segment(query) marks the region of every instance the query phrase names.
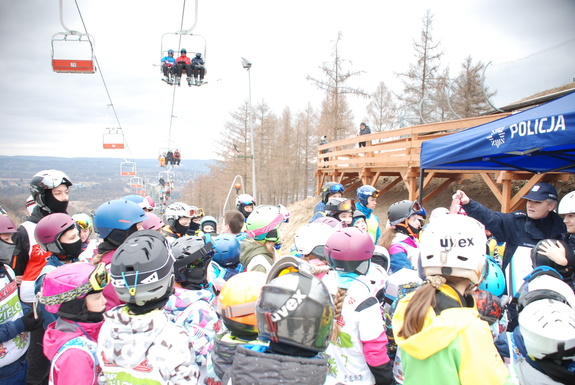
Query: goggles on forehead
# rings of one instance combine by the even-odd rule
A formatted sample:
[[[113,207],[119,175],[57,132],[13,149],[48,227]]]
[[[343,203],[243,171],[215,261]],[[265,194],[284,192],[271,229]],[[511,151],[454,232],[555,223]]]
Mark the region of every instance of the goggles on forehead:
[[[70,301],[74,299],[82,297],[92,291],[102,291],[106,285],[110,282],[110,277],[104,263],[99,263],[91,274],[90,273],[89,281],[81,285],[74,289],[65,292],[50,296],[40,296],[39,299],[40,303],[47,305],[55,305]]]
[[[379,197],[380,191],[378,190],[374,190],[371,195],[372,197],[377,198]]]
[[[77,219],[76,224],[79,229],[90,229],[91,226],[89,222],[82,220],[78,220]]]
[[[348,211],[355,210],[355,204],[354,200],[350,199],[351,200],[346,200],[341,203],[338,208],[339,210],[344,211]]]
[[[426,217],[426,211],[420,204],[416,199],[412,204],[410,208],[410,215],[417,214],[423,216],[425,219]]]

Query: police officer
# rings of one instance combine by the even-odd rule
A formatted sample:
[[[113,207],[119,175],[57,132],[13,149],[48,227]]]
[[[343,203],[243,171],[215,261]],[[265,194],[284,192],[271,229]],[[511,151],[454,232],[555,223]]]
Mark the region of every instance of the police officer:
[[[480,221],[491,232],[498,242],[507,242],[503,261],[503,270],[508,265],[518,246],[533,247],[542,239],[561,239],[561,234],[566,232],[566,227],[561,218],[555,211],[557,204],[557,191],[553,186],[547,183],[536,183],[522,199],[527,199],[526,212],[518,211],[511,213],[503,213],[494,211],[469,198],[463,191],[459,190],[453,195],[453,199],[459,198],[466,214]]]

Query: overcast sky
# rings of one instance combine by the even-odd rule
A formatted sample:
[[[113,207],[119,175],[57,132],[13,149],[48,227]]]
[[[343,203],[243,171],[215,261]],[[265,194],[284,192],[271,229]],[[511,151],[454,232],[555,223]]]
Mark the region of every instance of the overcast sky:
[[[575,0],[412,0],[408,1],[360,0],[354,2],[337,0],[289,1],[251,0],[199,0],[198,22],[194,32],[206,38],[207,86],[190,88],[183,85],[175,90],[174,119],[171,129],[172,147],[180,148],[184,158],[211,159],[221,131],[233,112],[248,98],[248,75],[241,65],[240,56],[252,60],[251,84],[253,105],[264,100],[278,116],[286,106],[295,114],[310,104],[318,109],[323,95],[306,80],[306,76],[321,77],[320,66],[331,59],[331,52],[339,30],[342,34],[340,54],[352,62],[351,70],[366,72],[349,83],[372,93],[380,81],[384,81],[393,91],[402,92],[396,73],[405,71],[414,60],[413,41],[419,39],[424,14],[428,8],[434,14],[433,37],[444,52],[444,63],[450,66],[452,76],[456,74],[464,58],[470,55],[477,61],[492,62],[494,69],[503,68],[499,63],[510,62],[555,46],[575,38]],[[58,0],[4,1],[0,6],[0,155],[89,156],[93,157],[156,158],[160,149],[168,146],[174,88],[162,82],[158,64],[162,54],[162,34],[180,30],[183,0],[77,0],[88,31],[95,39],[95,52],[100,65],[99,72],[89,75],[53,73],[51,67],[51,40],[54,33],[63,31],[60,21]],[[102,150],[102,135],[107,126],[117,126],[101,76],[102,74],[130,150]],[[84,30],[73,0],[64,0],[64,24],[70,29]],[[575,57],[572,51],[562,60],[542,61],[542,71],[558,73],[551,65],[566,61],[571,69],[575,68]],[[366,117],[364,100],[350,100],[357,126]],[[187,0],[183,29],[192,27],[194,19],[194,0]],[[190,52],[205,49],[197,40],[181,43]],[[501,83],[500,98],[510,93]]]

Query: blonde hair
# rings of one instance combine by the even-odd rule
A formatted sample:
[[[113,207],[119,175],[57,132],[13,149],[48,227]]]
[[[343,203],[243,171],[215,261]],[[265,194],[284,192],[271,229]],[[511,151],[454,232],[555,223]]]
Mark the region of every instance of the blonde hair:
[[[333,331],[331,337],[331,341],[335,343],[339,334],[341,328],[338,321],[341,316],[342,309],[345,298],[347,294],[347,289],[338,288],[335,298],[334,303],[335,307],[334,318],[335,322],[333,324]]]

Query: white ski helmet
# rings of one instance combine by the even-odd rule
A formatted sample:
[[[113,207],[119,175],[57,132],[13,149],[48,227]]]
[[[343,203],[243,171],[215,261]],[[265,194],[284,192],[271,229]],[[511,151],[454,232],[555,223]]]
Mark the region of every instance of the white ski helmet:
[[[182,217],[186,217],[193,218],[194,213],[190,206],[185,203],[181,202],[174,202],[166,207],[165,213],[164,213],[166,220],[176,219],[176,220]]]
[[[558,213],[561,214],[566,214],[575,213],[575,191],[572,191],[563,197],[560,202],[558,208]]]
[[[420,257],[422,266],[427,276],[436,275],[451,276],[468,278],[474,284],[479,284],[483,278],[486,261],[485,256],[487,240],[484,227],[481,223],[471,217],[455,214],[446,214],[431,222],[423,233],[420,245]]]
[[[542,300],[552,299],[556,301],[565,303],[575,310],[575,294],[568,284],[563,281],[558,273],[556,276],[544,273],[533,276],[533,278],[528,277],[526,283],[521,287],[518,302],[518,311],[521,312],[530,304],[537,301]]]
[[[308,223],[299,228],[294,238],[294,245],[296,249],[302,256],[306,256],[310,254],[314,255],[317,259],[325,260],[324,246],[325,246],[327,240],[335,230],[335,229],[328,225],[323,223]]]
[[[519,315],[518,321],[520,330],[523,337],[526,349],[529,355],[537,359],[542,359],[547,357],[560,360],[575,358],[575,309],[564,303],[549,299],[529,303]]]

